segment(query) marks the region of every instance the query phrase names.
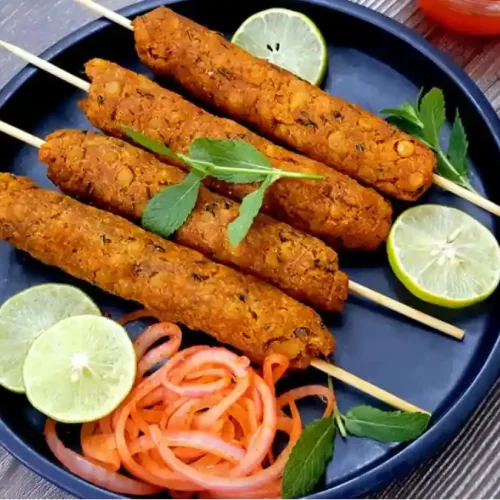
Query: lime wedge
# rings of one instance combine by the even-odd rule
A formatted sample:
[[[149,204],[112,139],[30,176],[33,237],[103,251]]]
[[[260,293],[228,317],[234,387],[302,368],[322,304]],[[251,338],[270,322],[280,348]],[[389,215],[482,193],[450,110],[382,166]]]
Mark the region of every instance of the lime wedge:
[[[453,208],[437,205],[423,205],[406,210],[396,221],[391,230],[388,241],[388,255],[390,264],[395,274],[414,295],[427,302],[449,308],[463,308],[484,300],[494,292],[500,281],[500,248],[495,238],[490,231],[466,213]]]
[[[278,66],[286,69],[303,79],[315,85],[319,85],[323,79],[327,66],[327,46],[323,36],[313,21],[303,14],[291,10],[280,8],[273,8],[256,13],[246,20],[235,33],[232,39],[233,42],[257,57],[265,59]]]
[[[31,404],[41,412],[59,422],[70,423],[77,423],[97,420],[111,413],[124,399],[132,388],[136,373],[136,359],[134,347],[125,329],[117,323],[107,318],[89,315],[72,317],[63,320],[46,330],[32,343],[25,360],[23,373],[27,396]]]
[[[22,369],[25,357],[32,342],[40,333],[61,320],[68,317],[85,314],[100,315],[100,310],[88,296],[80,290],[72,286],[59,284],[43,284],[23,291],[8,299],[0,308],[0,385],[15,392],[24,392],[24,385],[22,375]]]

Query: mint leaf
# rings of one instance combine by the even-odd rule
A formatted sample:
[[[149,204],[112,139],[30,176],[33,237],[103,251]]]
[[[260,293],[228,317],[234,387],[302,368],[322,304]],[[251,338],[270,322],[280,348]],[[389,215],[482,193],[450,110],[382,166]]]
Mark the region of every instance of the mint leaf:
[[[443,91],[437,88],[433,88],[421,98],[418,112],[419,118],[423,125],[423,137],[432,147],[438,149],[439,147],[439,133],[445,121],[445,105]]]
[[[470,190],[474,191],[468,179],[468,170],[467,155],[468,143],[464,128],[457,110],[456,115],[450,136],[447,155],[440,149],[437,153],[438,162],[437,173],[442,176]]]
[[[313,422],[304,427],[302,434],[293,448],[284,470],[282,485],[282,497],[286,499],[306,496],[314,487],[318,483],[326,468],[327,462],[332,459],[334,451],[334,443],[336,431],[332,418],[324,418]]]
[[[413,107],[409,102],[404,102],[400,108],[386,108],[381,111],[381,113],[389,115],[386,119],[388,122],[407,133],[424,141],[423,136],[423,124],[419,118],[417,108]]]
[[[135,142],[144,148],[155,153],[168,157],[174,160],[179,162],[184,163],[184,160],[182,156],[177,154],[163,144],[160,143],[151,138],[146,135],[136,131],[132,128],[127,126],[122,126],[122,129],[127,136],[128,136]]]
[[[239,215],[237,218],[228,225],[228,238],[231,246],[236,246],[244,239],[250,228],[262,205],[265,193],[267,189],[277,178],[276,176],[272,176],[268,175],[258,189],[244,197],[240,206]]]
[[[425,143],[423,136],[423,128],[401,117],[397,116],[390,116],[385,120],[387,121],[401,130],[418,139]]]
[[[189,155],[192,162],[201,162],[211,164],[217,167],[210,175],[222,181],[233,183],[245,183],[260,182],[264,180],[268,174],[274,171],[267,157],[249,143],[239,140],[227,140],[204,138],[199,138],[194,140],[190,147]],[[251,172],[260,170],[264,172],[259,175],[257,172]],[[222,168],[227,168],[227,171],[223,171]]]
[[[179,184],[167,187],[155,195],[148,203],[142,217],[142,224],[144,228],[166,238],[182,226],[194,208],[196,204],[202,178],[193,173],[189,173]]]
[[[467,177],[468,168],[466,160],[468,145],[468,143],[464,128],[458,112],[457,110],[449,141],[447,156],[457,172],[462,176]]]
[[[415,109],[410,103],[404,102],[400,108],[387,108],[382,110],[381,113],[401,118],[411,123],[418,128],[422,128],[423,125],[419,118]]]
[[[424,432],[428,426],[431,416],[424,413],[415,413],[396,411],[392,411],[386,412],[370,406],[357,406],[349,411],[345,417],[345,427],[350,434],[360,437],[365,437],[382,442],[402,442],[414,440]]]

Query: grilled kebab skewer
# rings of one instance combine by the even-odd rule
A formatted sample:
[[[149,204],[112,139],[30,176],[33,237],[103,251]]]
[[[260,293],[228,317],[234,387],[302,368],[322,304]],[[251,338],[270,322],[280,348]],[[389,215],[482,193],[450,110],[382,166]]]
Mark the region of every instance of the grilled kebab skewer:
[[[232,266],[268,281],[298,300],[308,303],[322,310],[341,312],[348,293],[348,276],[340,271],[336,252],[321,241],[268,216],[259,214],[245,239],[236,247],[230,246],[227,236],[227,226],[239,214],[239,204],[202,186],[196,207],[186,222],[174,235],[175,241],[182,245],[194,248],[213,260]],[[180,183],[186,174],[178,168],[161,162],[153,155],[121,140],[76,130],[62,130],[49,135],[40,150],[40,160],[48,165],[48,176],[64,193],[90,202],[113,213],[135,220],[140,220],[149,199],[166,186]]]
[[[216,106],[235,119],[248,123],[262,133],[389,195],[403,200],[415,200],[431,186],[436,163],[434,153],[418,141],[380,118],[345,100],[332,96],[289,72],[251,54],[226,40],[220,35],[164,7],[159,7],[132,21],[137,52],[142,62],[154,73],[171,77],[199,99]]]
[[[186,152],[192,140],[198,137],[246,140],[267,156],[274,167],[282,170],[320,174],[325,177],[324,181],[311,181],[283,178],[273,184],[267,191],[263,208],[264,212],[297,228],[322,239],[336,248],[352,250],[376,250],[386,238],[390,229],[392,212],[391,205],[372,189],[363,187],[354,180],[313,160],[285,150],[260,137],[247,129],[230,120],[215,117],[143,76],[106,61],[97,59],[88,63],[86,69],[93,82],[90,84],[19,48],[0,42],[21,57],[46,71],[88,92],[88,96],[81,104],[91,123],[109,134],[127,140],[131,139],[123,133],[123,126],[127,125],[167,145],[176,152]],[[208,178],[206,182],[212,190],[239,201],[257,187],[248,184],[228,184]]]
[[[227,226],[238,213],[237,203],[202,188],[197,206],[185,224],[174,236],[177,242],[199,251],[220,262],[257,276],[273,284],[295,298],[309,302],[321,309],[340,311],[347,296],[347,282],[350,291],[458,339],[463,339],[464,331],[351,281],[339,270],[336,253],[319,240],[263,215],[259,215],[245,240],[235,249],[228,244],[226,232]],[[0,130],[40,149],[40,159],[48,165],[48,174],[52,181],[67,194],[89,201],[116,214],[139,220],[150,198],[162,188],[179,182],[185,174],[175,167],[158,161],[155,156],[117,139],[74,130],[59,131],[48,136],[46,142],[25,132],[0,121]]]
[[[234,117],[250,123],[293,148],[351,175],[389,195],[413,201],[429,187],[430,182],[500,217],[500,206],[477,194],[433,173],[435,162],[429,155],[430,151],[412,138],[389,125],[378,117],[352,104],[328,94],[287,72],[253,56],[235,45],[227,42],[219,35],[165,8],[156,9],[133,22],[92,0],[75,0],[80,4],[136,33],[136,43],[139,54],[145,64],[150,64],[153,71],[172,76],[205,101],[218,105]],[[152,33],[161,38],[153,40]],[[417,157],[425,163],[419,164]],[[197,64],[191,64],[193,57]]]
[[[149,233],[126,220],[93,207],[89,207],[58,193],[41,189],[27,178],[1,173],[0,178],[0,238],[25,251],[46,264],[59,267],[69,274],[89,282],[115,295],[139,302],[166,320],[181,323],[192,329],[201,329],[221,342],[230,344],[255,361],[260,361],[272,352],[279,352],[288,356],[294,368],[301,369],[318,360],[318,369],[326,370],[345,379],[350,377],[351,384],[404,411],[425,411],[336,367],[322,363],[315,356],[331,354],[335,341],[316,313],[273,287],[254,278],[212,262],[196,251],[188,249]],[[239,298],[242,293],[246,296],[244,302]]]
[[[251,144],[265,154],[275,168],[287,171],[307,172],[324,175],[325,181],[311,181],[282,178],[269,188],[264,202],[263,211],[299,229],[323,239],[336,248],[373,251],[379,247],[387,237],[391,223],[392,210],[390,204],[372,189],[363,187],[354,180],[319,163],[283,149],[260,137],[244,127],[230,120],[215,117],[176,94],[167,90],[145,77],[104,60],[95,59],[86,64],[86,72],[92,82],[87,97],[79,104],[90,122],[108,134],[128,140],[123,131],[123,125],[127,125],[170,147],[173,151],[187,153],[189,146],[194,139],[200,137],[243,140]],[[230,184],[208,178],[207,184],[212,190],[239,201],[256,188],[249,184]]]
[[[305,368],[313,357],[330,355],[334,347],[333,338],[316,312],[268,284],[211,261],[200,253],[154,235],[115,215],[81,203],[58,193],[41,189],[28,179],[0,173],[0,238],[27,252],[44,263],[58,267],[76,277],[90,282],[108,292],[140,303],[166,320],[181,323],[194,330],[202,330],[223,343],[230,344],[255,361],[261,361],[272,352],[284,353],[296,368]]]

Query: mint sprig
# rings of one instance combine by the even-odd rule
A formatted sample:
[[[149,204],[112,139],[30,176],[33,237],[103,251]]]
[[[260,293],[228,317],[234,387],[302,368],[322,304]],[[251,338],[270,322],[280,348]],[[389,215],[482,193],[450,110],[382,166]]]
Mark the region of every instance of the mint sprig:
[[[314,421],[304,427],[302,434],[293,449],[285,467],[282,486],[282,498],[296,498],[308,495],[317,484],[325,472],[328,462],[332,459],[334,452],[334,443],[337,427],[343,438],[349,435],[359,437],[364,437],[386,443],[408,442],[417,438],[428,428],[431,415],[417,412],[413,413],[398,411],[383,411],[367,405],[353,407],[345,416],[336,407],[333,416]],[[328,387],[333,388],[330,379]]]
[[[441,145],[440,138],[442,128],[445,122],[446,114],[445,98],[441,89],[433,88],[423,95],[421,90],[414,105],[405,101],[400,108],[390,108],[384,109],[380,112],[387,115],[387,121],[420,140],[435,152],[437,159],[437,173],[449,180],[474,192],[469,180],[469,169],[467,159],[468,142],[461,119],[457,110],[446,153]]]
[[[164,237],[168,237],[181,227],[194,209],[198,197],[201,181],[209,176],[230,183],[261,183],[259,187],[242,200],[238,217],[228,225],[228,237],[231,245],[236,246],[244,239],[262,206],[266,191],[273,182],[283,177],[300,179],[323,180],[322,175],[283,171],[273,167],[266,156],[250,144],[240,140],[225,140],[205,138],[197,138],[190,145],[188,155],[174,152],[168,147],[129,127],[124,126],[123,130],[132,140],[146,149],[182,164],[190,170],[189,175],[180,183],[163,189],[150,200],[143,214],[142,223],[145,228]]]

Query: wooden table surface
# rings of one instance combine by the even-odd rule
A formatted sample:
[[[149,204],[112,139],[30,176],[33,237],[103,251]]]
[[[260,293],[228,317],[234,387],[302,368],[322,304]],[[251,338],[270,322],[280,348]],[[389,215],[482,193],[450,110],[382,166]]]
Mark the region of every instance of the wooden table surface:
[[[396,480],[384,490],[376,494],[377,498],[500,498],[500,380],[462,431],[437,457],[426,462],[405,478]],[[500,37],[473,38],[452,33],[437,26],[425,18],[417,10],[412,0],[356,0],[361,4],[383,13],[413,28],[449,55],[467,71],[489,98],[497,112],[500,112]],[[33,52],[39,53],[67,34],[91,20],[93,16],[70,0],[0,0],[0,39],[16,43]],[[67,494],[36,475],[18,462],[0,447],[0,498],[70,498]],[[4,51],[0,51],[0,88],[24,65],[18,59]],[[109,7],[115,9],[134,3],[130,0],[101,0]]]

